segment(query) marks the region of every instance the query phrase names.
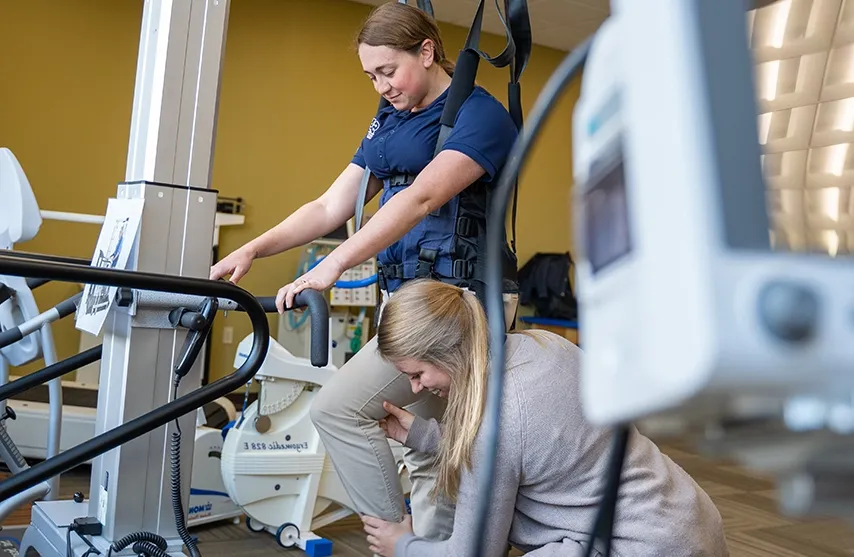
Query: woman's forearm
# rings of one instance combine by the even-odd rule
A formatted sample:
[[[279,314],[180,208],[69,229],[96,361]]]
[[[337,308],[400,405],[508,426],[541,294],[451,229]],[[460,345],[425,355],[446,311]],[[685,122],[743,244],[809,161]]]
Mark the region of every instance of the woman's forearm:
[[[332,218],[323,203],[319,200],[315,200],[304,205],[277,225],[246,244],[243,248],[250,251],[254,257],[259,258],[271,256],[306,244],[333,231],[346,222],[346,217],[342,221]]]
[[[255,257],[268,257],[308,243],[337,229],[354,215],[357,194],[364,170],[351,162],[342,172],[325,193],[318,198],[304,205],[279,224],[245,245],[242,249],[246,249]],[[381,184],[375,178],[369,184],[366,200],[370,200],[381,188]]]

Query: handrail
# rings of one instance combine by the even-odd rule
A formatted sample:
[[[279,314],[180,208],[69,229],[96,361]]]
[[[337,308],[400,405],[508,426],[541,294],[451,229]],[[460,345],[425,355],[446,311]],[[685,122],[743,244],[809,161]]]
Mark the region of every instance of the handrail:
[[[32,258],[8,255],[8,250],[0,250],[0,274],[72,282],[218,297],[234,300],[247,314],[253,326],[253,342],[249,355],[242,365],[231,374],[168,403],[31,467],[0,482],[0,500],[4,500],[52,477],[67,471],[122,444],[137,438],[245,385],[259,370],[269,346],[269,325],[263,308],[256,298],[241,288],[229,282],[134,271],[118,270],[39,260]],[[308,307],[310,312],[327,315],[312,315],[312,321],[328,321],[328,308],[321,292],[306,290],[297,295],[293,306]],[[311,338],[312,344],[321,342],[328,347],[328,339]]]
[[[22,259],[24,259],[53,262],[82,266],[88,266],[92,263],[89,259],[67,256],[63,256],[20,251],[16,250],[1,249],[0,255]],[[27,277],[36,279],[39,277]],[[40,286],[41,284],[36,285]]]
[[[83,352],[76,354],[49,366],[23,376],[11,382],[0,385],[0,402],[6,400],[37,386],[62,376],[99,360],[102,354],[102,346],[100,344]]]

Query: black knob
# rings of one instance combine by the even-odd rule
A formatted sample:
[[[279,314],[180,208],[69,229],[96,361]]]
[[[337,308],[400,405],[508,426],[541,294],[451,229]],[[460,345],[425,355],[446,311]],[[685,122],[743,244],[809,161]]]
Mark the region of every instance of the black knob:
[[[0,420],[10,419],[15,420],[16,420],[17,416],[15,412],[11,407],[7,406],[5,410],[4,414]]]
[[[118,306],[121,307],[128,307],[132,304],[133,300],[133,293],[132,289],[128,288],[119,288],[116,292],[115,298]]]
[[[84,502],[84,495],[83,493],[78,491],[74,493],[73,498],[73,499],[75,503],[80,503]]]
[[[759,313],[762,321],[768,331],[775,337],[781,340],[794,343],[807,341],[812,338],[816,331],[819,319],[819,300],[814,291],[802,285],[790,282],[776,281],[765,286],[759,294]]]

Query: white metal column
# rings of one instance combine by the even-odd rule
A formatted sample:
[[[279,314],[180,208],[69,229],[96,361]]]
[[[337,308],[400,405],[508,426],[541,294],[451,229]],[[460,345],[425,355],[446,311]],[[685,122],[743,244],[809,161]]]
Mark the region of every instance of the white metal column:
[[[125,184],[118,186],[118,198],[145,198],[142,221],[131,263],[132,269],[186,276],[205,277],[209,272],[217,193],[209,189],[210,185],[222,64],[230,0],[146,0],[144,8]],[[146,324],[141,312],[134,317],[120,307],[109,315],[104,331],[104,346],[96,428],[96,435],[168,402],[172,389],[172,369],[184,340],[184,333]],[[155,531],[169,540],[177,536],[170,500],[169,442],[173,425],[127,444],[95,459],[90,490],[90,516],[105,515],[104,536],[109,542],[135,531]],[[182,417],[182,490],[186,506],[192,467],[195,414]],[[182,381],[182,392],[198,388],[201,378],[201,361]]]

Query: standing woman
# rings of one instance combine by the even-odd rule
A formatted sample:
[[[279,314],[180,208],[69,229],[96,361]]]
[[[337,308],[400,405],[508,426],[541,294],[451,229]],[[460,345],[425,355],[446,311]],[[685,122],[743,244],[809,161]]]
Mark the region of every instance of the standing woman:
[[[435,153],[443,110],[454,67],[446,54],[436,22],[421,10],[395,1],[377,7],[366,21],[357,39],[360,65],[378,93],[391,104],[374,117],[352,161],[323,195],[297,210],[278,225],[227,256],[211,269],[211,279],[229,275],[234,283],[247,273],[253,260],[304,245],[342,226],[353,215],[361,178],[366,167],[372,170],[366,199],[380,194],[380,209],[361,230],[339,246],[311,270],[279,291],[276,301],[280,311],[292,305],[295,294],[305,289],[325,290],[333,286],[345,270],[377,255],[380,268],[380,285],[386,298],[407,281],[424,277],[479,291],[484,287],[481,274],[488,192],[499,176],[518,133],[504,105],[478,86],[460,108],[453,129],[439,152]],[[386,417],[383,400],[424,417],[441,419],[445,401],[431,392],[412,393],[407,377],[376,354],[376,339],[372,339],[323,386],[312,407],[311,417],[357,512],[400,523],[406,511],[393,455],[378,421]],[[435,539],[447,539],[453,525],[453,506],[445,499],[432,500],[429,495],[437,478],[432,456],[412,449],[404,455],[412,483],[411,502],[414,529],[420,535]],[[505,245],[505,317],[509,327],[515,315],[515,258]]]

